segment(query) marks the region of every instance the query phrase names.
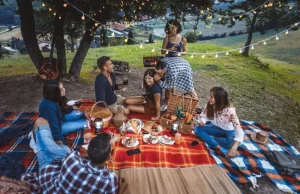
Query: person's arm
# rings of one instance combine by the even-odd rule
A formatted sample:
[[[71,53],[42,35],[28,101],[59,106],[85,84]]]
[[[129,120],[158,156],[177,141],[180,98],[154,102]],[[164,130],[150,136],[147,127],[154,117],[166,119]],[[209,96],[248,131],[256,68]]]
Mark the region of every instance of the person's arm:
[[[97,78],[95,84],[95,92],[96,102],[101,101],[107,102],[106,97],[106,93],[105,89],[106,85],[105,83],[101,82],[101,80]]]
[[[161,53],[163,55],[165,55],[167,50],[166,45],[167,47],[168,41],[168,37],[165,37],[164,41],[163,42]]]
[[[231,119],[235,132],[234,144],[233,145],[228,152],[228,156],[230,157],[234,157],[239,146],[240,145],[243,143],[244,133],[244,132],[241,126],[238,118],[236,114],[234,108],[233,110],[233,114],[231,115]]]
[[[186,38],[182,37],[182,41],[183,47],[181,54],[182,55],[186,55],[187,53],[187,42]]]
[[[160,104],[161,94],[159,93],[155,93],[154,96],[155,105],[156,109],[156,117],[152,117],[151,121],[152,120],[158,120],[160,117]]]
[[[41,106],[40,112],[42,113],[41,117],[42,117],[48,121],[51,131],[54,141],[55,141],[59,144],[63,144],[64,140],[65,142],[65,137],[62,135],[61,130],[59,118],[59,113],[56,107],[50,106],[44,107],[46,106],[42,107]]]

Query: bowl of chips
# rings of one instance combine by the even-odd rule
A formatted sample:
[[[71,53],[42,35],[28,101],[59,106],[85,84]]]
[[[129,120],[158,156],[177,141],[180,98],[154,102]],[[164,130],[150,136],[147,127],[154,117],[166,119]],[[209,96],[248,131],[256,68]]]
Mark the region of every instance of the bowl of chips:
[[[139,119],[131,119],[127,122],[126,126],[126,130],[127,132],[140,133],[140,132],[143,127],[143,122]]]

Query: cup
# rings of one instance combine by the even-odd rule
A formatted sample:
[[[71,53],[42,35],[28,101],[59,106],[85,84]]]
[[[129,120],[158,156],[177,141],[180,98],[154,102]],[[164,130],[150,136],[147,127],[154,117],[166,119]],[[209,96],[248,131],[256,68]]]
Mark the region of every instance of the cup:
[[[175,136],[175,144],[180,144],[181,142],[181,134],[180,133],[176,133]]]
[[[124,85],[127,85],[129,80],[128,79],[124,79],[123,82]]]

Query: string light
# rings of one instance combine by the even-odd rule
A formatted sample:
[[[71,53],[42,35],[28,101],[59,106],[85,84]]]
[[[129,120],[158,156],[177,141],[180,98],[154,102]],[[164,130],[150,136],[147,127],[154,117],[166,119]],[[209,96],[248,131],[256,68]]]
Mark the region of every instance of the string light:
[[[43,1],[42,5],[44,8],[46,6],[44,2]]]
[[[64,3],[63,6],[64,7],[66,8],[67,7],[67,3]]]
[[[242,53],[242,49],[241,50],[240,48],[239,53]]]
[[[202,58],[205,58],[205,55],[202,55]]]
[[[265,40],[263,43],[263,45],[266,45],[267,44]]]
[[[252,51],[254,48],[253,44],[251,47]]]
[[[63,17],[59,16],[59,20],[60,19]]]
[[[56,13],[54,11],[53,15],[56,16]]]
[[[85,19],[84,13],[81,18],[82,20],[86,20]]]
[[[167,49],[166,54],[168,54],[169,53]]]
[[[95,23],[94,26],[96,27],[100,24],[97,23]]]
[[[141,43],[139,47],[142,48],[143,48],[143,44]]]
[[[190,58],[194,58],[194,57],[193,53],[190,57]]]
[[[153,54],[155,52],[155,48],[153,48],[152,50]]]
[[[226,52],[227,57],[229,54],[229,52]]]
[[[51,13],[52,9],[51,8],[48,9]]]
[[[126,44],[128,41],[127,37],[124,41]]]
[[[114,30],[111,36],[114,37],[115,37],[115,35]]]
[[[284,33],[287,35],[289,34],[288,30]]]
[[[279,38],[280,37],[276,36],[276,40],[279,40]]]
[[[218,53],[216,53],[215,58],[218,58]]]

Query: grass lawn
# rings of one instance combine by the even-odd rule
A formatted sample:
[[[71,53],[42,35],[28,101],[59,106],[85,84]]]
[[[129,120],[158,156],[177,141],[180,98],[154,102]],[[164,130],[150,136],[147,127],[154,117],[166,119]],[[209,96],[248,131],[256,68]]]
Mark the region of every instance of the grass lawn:
[[[250,91],[253,93],[253,98],[258,98],[262,89],[264,92],[277,93],[290,97],[300,103],[300,63],[295,64],[279,61],[274,53],[274,58],[264,56],[261,60],[254,56],[245,57],[235,51],[228,56],[221,56],[217,59],[212,55],[201,59],[201,55],[195,55],[193,59],[189,56],[184,56],[190,63],[193,69],[202,76],[218,77],[232,88],[237,88],[237,93],[246,93]],[[138,45],[114,46],[104,48],[90,49],[82,67],[81,78],[87,79],[96,63],[97,58],[104,55],[109,55],[113,59],[127,61],[132,65],[138,67],[142,67],[142,57],[160,55],[160,49],[162,42],[160,41],[154,44],[145,44],[142,49]],[[0,77],[12,75],[17,75],[31,73],[36,73],[36,70],[28,56],[19,56],[7,58],[0,60]],[[201,43],[188,44],[188,48],[190,52],[205,52],[225,50],[231,48],[206,44]],[[268,54],[277,51],[272,47],[268,47],[262,45],[260,49]],[[67,55],[67,64],[70,64],[75,53],[68,52]],[[288,46],[283,37],[276,47],[283,46]],[[292,53],[287,53],[291,57],[297,57]],[[155,47],[157,47],[153,53],[152,50]],[[260,55],[265,54],[261,51]],[[294,37],[291,33],[290,37]],[[300,35],[297,30],[298,35]]]

